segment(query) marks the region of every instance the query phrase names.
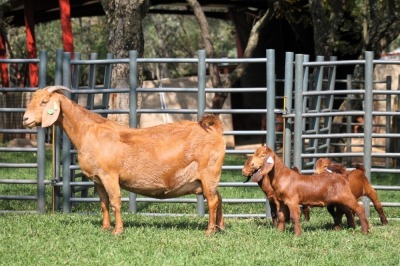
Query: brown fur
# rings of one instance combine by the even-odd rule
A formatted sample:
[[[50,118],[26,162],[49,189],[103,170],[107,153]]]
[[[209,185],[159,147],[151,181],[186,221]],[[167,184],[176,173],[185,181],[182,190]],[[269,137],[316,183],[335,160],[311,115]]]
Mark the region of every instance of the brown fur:
[[[225,228],[222,211],[222,199],[218,191],[218,187],[225,151],[222,122],[215,116],[209,115],[204,116],[199,122],[183,121],[142,129],[134,129],[123,126],[89,111],[76,104],[58,91],[68,89],[60,86],[53,86],[35,92],[24,115],[24,125],[31,128],[45,122],[46,127],[54,123],[62,126],[78,152],[78,159],[82,172],[93,181],[99,194],[103,216],[102,227],[107,230],[111,228],[109,209],[110,205],[115,215],[115,225],[114,234],[120,234],[124,229],[121,214],[121,195],[120,188],[146,196],[163,199],[176,197],[188,194],[203,194],[207,200],[209,211],[209,220],[206,235]],[[60,115],[50,115],[48,110],[58,105]]]
[[[380,217],[381,223],[386,226],[388,223],[387,219],[383,211],[383,209],[376,192],[373,188],[365,175],[365,169],[363,165],[357,164],[354,170],[347,172],[345,175],[349,182],[351,190],[357,200],[363,196],[370,198],[373,203],[376,210]],[[336,172],[340,169],[342,169],[341,165],[332,163],[328,158],[321,158],[316,162],[315,169],[315,173],[323,173],[327,171],[331,171]],[[355,224],[353,215],[348,213],[349,210],[344,209],[339,207],[334,214],[335,215],[334,219],[341,223],[342,217],[344,213],[347,218],[349,225]]]
[[[263,175],[269,177],[263,179],[263,182],[269,182],[273,190],[276,199],[278,222],[278,230],[283,231],[285,227],[285,218],[286,208],[289,208],[290,217],[293,223],[295,235],[300,235],[302,231],[299,220],[300,216],[300,212],[299,205],[313,206],[344,205],[348,207],[352,210],[359,216],[363,233],[368,233],[368,224],[363,207],[359,205],[357,201],[352,194],[347,180],[344,176],[335,173],[329,174],[326,173],[318,175],[302,175],[287,167],[283,163],[275,153],[268,147],[261,147],[256,150],[251,161],[250,165],[255,172],[260,170]]]

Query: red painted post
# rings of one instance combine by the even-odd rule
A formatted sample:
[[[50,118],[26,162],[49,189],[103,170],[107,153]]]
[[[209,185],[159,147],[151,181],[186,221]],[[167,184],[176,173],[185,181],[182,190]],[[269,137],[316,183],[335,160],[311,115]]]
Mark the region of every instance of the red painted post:
[[[9,81],[8,68],[8,64],[0,64],[1,79],[2,87],[9,87]],[[6,37],[4,32],[2,30],[0,33],[0,59],[6,59],[7,57],[6,51],[7,53],[6,46]]]
[[[24,12],[25,20],[26,34],[26,38],[28,54],[28,58],[37,58],[37,51],[35,38],[35,34],[34,27],[35,29],[34,14],[34,8],[33,1],[28,0],[24,0]],[[33,87],[37,87],[38,85],[38,66],[35,62],[35,64],[29,64],[29,72],[30,86]]]
[[[71,22],[71,18],[70,1],[68,0],[59,0],[60,12],[61,23],[62,31],[63,43],[64,51],[66,52],[70,52],[71,54],[71,58],[73,58],[74,52],[73,42],[73,38]]]

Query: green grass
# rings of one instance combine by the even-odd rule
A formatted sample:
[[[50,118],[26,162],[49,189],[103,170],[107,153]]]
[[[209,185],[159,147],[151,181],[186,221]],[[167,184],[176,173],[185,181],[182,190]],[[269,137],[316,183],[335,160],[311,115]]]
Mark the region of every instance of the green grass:
[[[331,222],[325,213],[313,209],[311,222],[302,222],[304,232],[301,237],[293,237],[291,225],[284,233],[275,230],[268,219],[226,219],[227,227],[225,231],[209,237],[204,236],[207,219],[199,217],[151,217],[129,214],[123,214],[126,230],[121,236],[114,236],[100,229],[100,217],[91,215],[65,214],[27,215],[8,214],[0,216],[0,265],[182,265],[399,265],[400,231],[400,221],[391,221],[389,226],[380,226],[373,220],[370,235],[362,235],[359,228],[336,231],[331,230]]]
[[[389,226],[381,226],[375,210],[371,207],[371,216],[369,220],[371,225],[370,234],[362,236],[359,225],[355,230],[345,227],[340,231],[332,231],[332,219],[324,208],[311,208],[311,222],[301,221],[303,232],[302,237],[294,237],[292,225],[288,224],[285,232],[277,232],[269,219],[259,218],[226,218],[226,230],[210,237],[203,235],[207,224],[207,217],[196,216],[196,204],[180,204],[138,203],[139,213],[185,213],[186,216],[171,217],[167,216],[155,217],[129,213],[127,203],[123,203],[123,217],[126,230],[121,236],[114,236],[109,232],[101,230],[101,215],[98,203],[73,204],[73,214],[51,213],[51,186],[46,187],[48,213],[43,215],[33,214],[0,214],[0,265],[166,265],[294,265],[400,265],[399,251],[400,247],[400,208],[383,208],[389,220]],[[224,199],[235,198],[265,198],[258,187],[240,188],[229,188],[221,187],[220,191]],[[265,212],[265,204],[232,204],[224,203],[224,214],[243,213],[257,214]],[[25,195],[34,194],[36,190],[35,185],[0,185],[0,195],[13,194]],[[36,202],[24,201],[8,201],[0,200],[0,210],[36,210]],[[0,177],[35,179],[37,170],[0,169]],[[399,185],[399,178],[395,175],[374,175],[372,179],[374,184]],[[400,202],[400,193],[396,191],[377,191],[382,202]],[[31,162],[35,160],[35,154],[15,154],[9,158],[1,157],[0,161],[4,162],[12,159],[22,162]],[[243,181],[239,171],[225,171],[221,181]],[[245,156],[227,156],[227,163],[240,165],[244,163]],[[47,175],[50,180],[51,165],[47,164]],[[89,189],[89,195],[93,195],[93,189]],[[127,192],[122,195],[127,198]]]

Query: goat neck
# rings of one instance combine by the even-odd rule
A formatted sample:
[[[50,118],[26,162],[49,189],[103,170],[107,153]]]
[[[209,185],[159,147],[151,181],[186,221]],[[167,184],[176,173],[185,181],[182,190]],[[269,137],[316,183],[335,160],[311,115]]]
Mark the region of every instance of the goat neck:
[[[108,120],[95,113],[91,112],[88,110],[80,106],[63,95],[62,94],[54,93],[52,97],[58,97],[60,104],[61,110],[61,114],[59,118],[56,123],[62,127],[74,145],[78,150],[80,149],[84,140],[84,137],[88,131],[89,132],[91,127],[96,124],[105,124]],[[118,124],[108,122],[108,126],[116,124],[114,125],[118,128]]]

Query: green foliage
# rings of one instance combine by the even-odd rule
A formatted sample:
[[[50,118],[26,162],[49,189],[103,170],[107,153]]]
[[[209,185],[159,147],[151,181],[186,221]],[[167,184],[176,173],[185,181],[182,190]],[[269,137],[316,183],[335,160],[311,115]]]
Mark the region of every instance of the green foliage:
[[[148,14],[143,22],[145,45],[145,52],[144,56],[147,58],[164,58],[168,57],[175,58],[188,58],[197,57],[197,51],[204,48],[204,44],[200,32],[199,26],[194,16]],[[213,42],[216,57],[236,57],[236,45],[234,32],[234,28],[231,22],[223,20],[209,18],[208,21],[210,30],[211,38]],[[172,78],[190,75],[197,72],[197,65],[173,64],[168,64],[168,69],[171,76],[165,76],[165,73],[160,76]],[[156,75],[160,75],[161,68],[161,64],[150,64],[146,66],[147,70],[152,72]]]

